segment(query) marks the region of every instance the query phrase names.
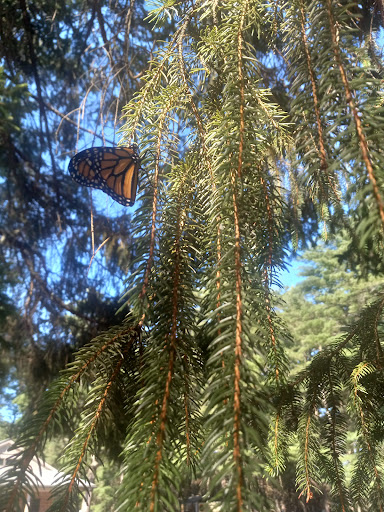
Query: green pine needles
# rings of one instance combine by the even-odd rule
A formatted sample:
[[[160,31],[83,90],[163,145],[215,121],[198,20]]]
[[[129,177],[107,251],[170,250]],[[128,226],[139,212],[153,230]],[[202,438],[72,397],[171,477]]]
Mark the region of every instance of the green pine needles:
[[[284,473],[291,445],[297,448],[297,491],[308,502],[317,491],[326,489],[331,511],[384,510],[382,473],[383,405],[382,297],[375,297],[345,334],[319,352],[301,373],[290,379],[283,344],[290,338],[278,314],[279,303],[273,293],[292,237],[296,244],[307,234],[309,224],[323,223],[324,231],[343,229],[350,233],[355,258],[377,272],[382,269],[384,213],[383,175],[384,101],[377,52],[372,52],[372,33],[360,33],[357,4],[327,0],[264,3],[258,0],[175,2],[159,2],[151,17],[159,24],[171,17],[176,29],[168,41],[160,43],[140,90],[124,110],[123,141],[137,140],[146,153],[134,221],[136,258],[128,279],[123,308],[129,312],[124,324],[102,334],[79,352],[76,359],[47,392],[37,415],[25,423],[18,444],[24,450],[6,477],[0,508],[8,512],[23,509],[26,492],[33,493],[28,473],[30,459],[41,452],[46,438],[62,428],[72,436],[63,456],[62,477],[53,493],[51,512],[76,511],[82,485],[88,481],[91,456],[114,442],[122,447],[121,481],[116,511],[176,512],[188,482],[199,480],[206,500],[225,512],[273,510],[264,479]],[[355,460],[353,470],[346,475],[347,431],[356,431]],[[82,403],[80,418],[71,417],[77,403]]]

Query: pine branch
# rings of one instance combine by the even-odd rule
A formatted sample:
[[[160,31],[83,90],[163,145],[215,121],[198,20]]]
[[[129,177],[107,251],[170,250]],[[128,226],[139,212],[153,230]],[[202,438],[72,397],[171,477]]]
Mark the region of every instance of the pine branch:
[[[240,104],[239,116],[240,120],[239,131],[239,144],[237,174],[233,168],[231,171],[231,179],[233,198],[234,234],[235,234],[234,253],[234,260],[236,288],[236,323],[235,346],[234,387],[234,396],[233,400],[234,406],[234,443],[233,454],[236,467],[237,476],[236,493],[236,511],[241,512],[243,505],[242,489],[243,485],[242,450],[240,445],[241,417],[241,395],[240,390],[242,355],[242,321],[243,311],[242,300],[241,251],[240,246],[241,240],[238,207],[238,194],[237,190],[238,186],[237,180],[241,179],[245,127],[244,118],[244,81],[242,63],[242,47],[243,43],[242,34],[247,3],[243,2],[237,37],[238,67],[238,75],[240,98],[239,106]]]
[[[101,420],[111,389],[118,377],[125,357],[120,357],[110,377],[103,393],[99,400],[97,396],[92,396],[92,399],[87,401],[92,403],[92,406],[97,405],[96,409],[91,415],[87,414],[85,424],[80,426],[77,433],[68,446],[64,457],[70,458],[66,463],[65,468],[61,468],[64,473],[63,482],[55,490],[52,496],[54,500],[53,504],[49,507],[49,512],[61,512],[73,510],[76,511],[78,508],[76,500],[80,492],[80,486],[87,482],[86,474],[78,476],[85,464],[85,458],[96,429]],[[123,348],[126,353],[129,346]],[[66,477],[69,476],[69,481]],[[70,470],[74,467],[73,471]]]
[[[377,207],[378,208],[383,228],[384,228],[384,204],[379,189],[375,173],[369,153],[367,141],[359,114],[352,95],[346,72],[343,65],[339,47],[336,21],[334,17],[331,0],[327,0],[327,11],[329,19],[329,25],[332,37],[334,57],[339,69],[340,75],[344,86],[346,99],[347,103],[352,111],[360,146],[361,153],[365,164],[372,187]]]
[[[312,64],[311,55],[309,51],[305,26],[305,14],[302,0],[299,0],[299,6],[301,19],[300,20],[301,33],[308,71],[310,78],[312,89],[313,100],[315,112],[318,135],[318,148],[320,164],[320,172],[325,172],[329,184],[334,193],[334,196],[340,204],[340,199],[339,194],[329,176],[329,172],[326,154],[323,130],[320,114],[320,110],[317,87],[315,76]],[[327,195],[322,189],[321,194],[325,201],[328,199]]]
[[[69,393],[75,386],[79,380],[85,377],[92,367],[96,363],[110,350],[114,350],[114,344],[123,342],[126,336],[135,336],[135,328],[131,326],[115,329],[116,334],[111,336],[106,340],[104,334],[93,340],[91,345],[83,347],[78,354],[77,360],[65,371],[63,376],[56,382],[46,394],[43,402],[40,406],[38,416],[26,419],[21,437],[17,440],[16,447],[25,448],[15,460],[4,479],[11,483],[11,489],[8,493],[5,489],[2,495],[4,501],[5,512],[10,512],[17,508],[18,501],[24,493],[24,487],[27,483],[28,475],[32,458],[42,451],[48,434],[48,429],[52,429],[54,425],[63,419],[59,417],[59,413],[66,415],[63,405],[68,405],[65,401]]]
[[[341,512],[347,512],[351,510],[351,506],[349,496],[346,485],[344,469],[340,458],[345,452],[346,424],[340,407],[342,403],[341,392],[341,387],[339,383],[339,368],[335,368],[333,364],[328,370],[329,390],[329,395],[327,401],[328,414],[330,417],[330,438],[329,440],[333,470],[328,473],[327,478],[334,477],[334,485],[337,490],[337,502],[340,506]]]
[[[377,455],[370,433],[369,423],[365,414],[362,401],[360,394],[368,392],[361,383],[362,379],[375,371],[375,369],[373,365],[367,362],[361,362],[353,371],[351,377],[352,391],[351,389],[353,407],[357,412],[360,423],[361,434],[366,448],[367,459],[369,462],[370,468],[370,472],[373,472],[377,494],[376,505],[379,507],[378,510],[383,511],[384,503],[384,498],[382,486],[382,478],[377,463]],[[359,493],[354,492],[355,496],[359,500]]]

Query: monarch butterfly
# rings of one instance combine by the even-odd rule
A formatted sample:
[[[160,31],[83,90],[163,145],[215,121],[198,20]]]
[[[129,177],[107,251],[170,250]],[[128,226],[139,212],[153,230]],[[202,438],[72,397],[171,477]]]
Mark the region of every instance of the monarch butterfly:
[[[81,151],[70,160],[69,167],[69,171],[73,179],[78,183],[82,185],[99,189],[111,196],[116,201],[124,206],[132,206],[135,200],[138,178],[138,171],[140,167],[140,160],[137,143],[127,147],[119,147],[115,148],[107,147],[95,147]]]

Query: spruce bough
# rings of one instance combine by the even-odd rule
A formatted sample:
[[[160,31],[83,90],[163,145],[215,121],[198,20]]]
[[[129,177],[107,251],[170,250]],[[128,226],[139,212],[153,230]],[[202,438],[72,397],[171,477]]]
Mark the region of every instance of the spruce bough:
[[[384,213],[382,192],[384,123],[380,75],[382,68],[372,39],[375,33],[362,33],[357,5],[329,0],[283,4],[244,0],[218,2],[161,2],[151,15],[158,24],[171,16],[176,27],[173,35],[159,46],[141,89],[125,108],[123,134],[126,144],[136,137],[143,151],[150,149],[143,165],[135,224],[137,258],[127,284],[124,306],[128,312],[125,324],[103,334],[79,352],[76,360],[50,389],[37,417],[25,425],[19,444],[26,448],[10,476],[5,510],[15,510],[29,485],[26,477],[29,458],[42,448],[52,426],[64,422],[72,401],[82,395],[85,407],[64,456],[63,471],[68,477],[58,485],[50,512],[75,510],[79,483],[87,477],[88,462],[114,431],[118,414],[124,414],[122,481],[118,493],[119,511],[176,511],[185,482],[202,477],[207,501],[220,502],[221,511],[273,510],[260,484],[262,477],[283,473],[290,441],[298,440],[297,493],[308,502],[323,484],[328,487],[332,510],[351,511],[355,503],[364,510],[383,510],[381,439],[383,374],[382,329],[383,296],[378,292],[348,331],[315,357],[307,369],[291,378],[283,346],[289,334],[279,317],[274,289],[289,246],[288,230],[297,245],[321,225],[324,233],[345,229],[350,235],[351,259],[371,270],[371,263],[382,260]],[[358,427],[358,457],[348,487],[342,463],[349,415]]]

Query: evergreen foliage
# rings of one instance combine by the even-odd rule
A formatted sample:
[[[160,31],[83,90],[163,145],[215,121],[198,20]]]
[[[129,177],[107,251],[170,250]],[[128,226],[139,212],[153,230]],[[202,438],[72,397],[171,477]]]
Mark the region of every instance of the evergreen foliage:
[[[372,40],[374,27],[367,35],[360,27],[363,21],[358,5],[330,0],[269,5],[256,0],[199,1],[194,4],[162,1],[150,16],[159,24],[171,17],[176,28],[170,38],[159,44],[142,86],[125,108],[124,141],[138,140],[143,151],[150,150],[144,159],[138,206],[133,220],[134,270],[128,279],[123,310],[128,315],[121,324],[104,332],[78,352],[76,359],[50,388],[36,415],[26,422],[18,443],[24,450],[7,476],[8,492],[1,492],[0,507],[7,511],[16,510],[31,485],[28,479],[28,463],[57,425],[68,424],[75,432],[63,455],[63,471],[67,478],[58,484],[50,512],[76,510],[80,482],[86,480],[91,455],[110,442],[112,434],[119,439],[124,435],[122,482],[118,494],[120,510],[177,511],[184,481],[202,476],[207,485],[207,501],[220,501],[221,511],[272,510],[259,479],[268,471],[277,474],[284,470],[290,439],[298,439],[297,488],[307,503],[324,483],[329,487],[332,510],[351,511],[355,503],[364,510],[383,510],[381,443],[382,439],[383,354],[381,345],[383,296],[379,291],[344,334],[318,353],[304,370],[290,379],[283,346],[289,335],[276,311],[279,303],[273,292],[288,246],[287,229],[309,218],[333,230],[345,228],[358,252],[354,262],[381,271],[384,216],[382,193],[383,137],[381,70]],[[341,459],[345,450],[348,416],[358,425],[358,456],[348,488]],[[284,95],[279,95],[269,85],[268,58],[282,63]],[[81,416],[72,427],[71,409],[84,399]],[[305,226],[293,234],[298,239],[306,233]],[[372,19],[377,21],[377,8],[372,6]]]
[[[68,158],[85,145],[115,143],[109,132],[118,122],[118,113],[139,86],[140,76],[148,62],[150,35],[142,0],[136,1],[134,10],[129,2],[73,2],[6,0],[0,4],[0,156],[0,263],[6,291],[20,314],[8,319],[5,337],[0,339],[2,358],[12,376],[12,385],[18,394],[25,394],[32,405],[52,379],[72,358],[72,354],[101,331],[121,320],[115,318],[118,296],[122,289],[121,277],[131,263],[129,212],[109,209],[105,202],[98,208],[97,198],[93,206],[88,193],[75,185],[66,172]],[[1,293],[0,305],[7,309],[7,301]],[[8,393],[5,386],[0,393]]]
[[[291,363],[292,370],[296,372],[303,369],[311,360],[316,353],[326,347],[339,336],[341,331],[356,321],[364,306],[372,300],[383,288],[383,278],[372,274],[365,278],[361,277],[362,272],[360,267],[352,268],[343,258],[348,245],[348,240],[342,237],[338,237],[331,243],[318,242],[316,247],[305,251],[300,259],[303,264],[299,269],[299,275],[303,280],[284,293],[281,316],[292,335],[294,341],[288,344],[285,349]]]

